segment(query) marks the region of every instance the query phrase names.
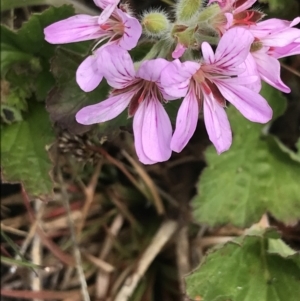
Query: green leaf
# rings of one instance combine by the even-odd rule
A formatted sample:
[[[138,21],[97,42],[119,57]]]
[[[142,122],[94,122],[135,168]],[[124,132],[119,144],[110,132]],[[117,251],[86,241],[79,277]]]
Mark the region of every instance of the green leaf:
[[[199,185],[199,192],[193,201],[195,218],[199,221],[214,226],[218,224],[230,223],[239,227],[245,227],[258,221],[264,212],[269,212],[276,218],[288,224],[297,221],[300,217],[300,165],[280,150],[277,143],[272,139],[261,137],[262,125],[249,122],[232,106],[227,111],[233,132],[233,143],[231,149],[219,156],[213,147],[209,147],[206,152],[206,157],[208,166],[201,175]],[[285,103],[280,94],[270,87],[265,87],[263,93],[274,109],[274,116],[278,116],[284,106],[280,102]]]
[[[197,300],[197,296],[201,301],[284,301],[299,301],[300,289],[299,283],[300,279],[300,255],[295,253],[286,258],[281,256],[282,245],[288,248],[281,239],[277,239],[278,243],[274,246],[276,252],[269,253],[270,239],[261,235],[258,236],[245,236],[240,243],[234,241],[226,244],[220,247],[206,256],[199,267],[191,274],[187,276],[186,280],[188,296],[193,300]],[[277,246],[281,246],[278,251]]]
[[[13,46],[20,51],[30,54],[49,59],[53,56],[56,45],[52,45],[45,41],[44,32],[44,28],[49,25],[60,20],[67,18],[74,15],[74,10],[72,6],[68,5],[65,5],[58,8],[52,7],[46,10],[39,14],[33,14],[27,22],[23,24],[21,28],[16,32],[14,32],[2,25],[1,28],[1,42],[7,45]]]
[[[268,253],[272,253],[277,254],[283,257],[288,257],[297,254],[294,250],[293,250],[280,239],[269,239],[268,244]]]
[[[73,15],[74,11],[73,7],[64,5],[58,8],[51,7],[39,14],[35,14],[31,15],[30,19],[22,25],[21,29],[15,32],[6,27],[1,24],[1,76],[11,83],[13,87],[26,86],[30,91],[30,96],[33,91],[38,100],[44,100],[55,82],[53,76],[50,72],[50,60],[54,54],[55,50],[57,46],[49,43],[45,41],[44,32],[45,27],[55,22],[69,17]],[[87,51],[89,43],[75,43],[64,47],[74,49],[80,53]]]
[[[49,119],[48,115],[42,104],[34,103],[34,108],[30,108],[27,116],[25,116],[25,120],[11,125],[6,125],[2,127],[1,144],[1,161],[3,177],[5,181],[14,182],[22,182],[27,192],[32,195],[37,196],[48,195],[52,190],[52,184],[49,173],[51,168],[51,164],[46,150],[46,146],[52,143],[55,137]]]

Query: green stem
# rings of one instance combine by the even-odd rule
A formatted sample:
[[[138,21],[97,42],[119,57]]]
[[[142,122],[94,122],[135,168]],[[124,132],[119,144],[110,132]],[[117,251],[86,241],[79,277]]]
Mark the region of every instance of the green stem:
[[[98,13],[97,11],[86,6],[74,0],[1,0],[1,11],[11,10],[12,9],[31,6],[42,5],[61,6],[65,4],[71,4],[74,6],[76,13],[84,13],[92,15],[97,15]]]

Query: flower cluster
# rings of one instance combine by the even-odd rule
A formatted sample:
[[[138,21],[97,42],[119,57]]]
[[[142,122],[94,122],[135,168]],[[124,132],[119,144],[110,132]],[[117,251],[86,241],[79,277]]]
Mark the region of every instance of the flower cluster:
[[[232,134],[225,110],[227,101],[237,108],[250,121],[266,124],[272,117],[272,111],[267,102],[259,93],[262,80],[283,92],[291,91],[281,80],[279,58],[300,53],[300,30],[293,27],[300,22],[300,16],[291,22],[277,19],[260,20],[264,17],[262,12],[250,8],[257,0],[212,0],[208,1],[178,0],[175,6],[175,21],[171,22],[166,12],[157,10],[145,12],[138,21],[126,6],[119,6],[119,0],[94,0],[95,4],[103,10],[99,17],[79,15],[57,22],[45,28],[45,38],[49,43],[60,44],[95,39],[97,42],[92,54],[81,63],[76,74],[77,83],[84,91],[89,92],[96,88],[104,77],[112,88],[108,98],[97,104],[82,108],[76,115],[77,122],[88,125],[107,121],[114,118],[127,108],[129,117],[133,117],[133,128],[136,151],[140,161],[147,165],[168,160],[172,151],[179,152],[185,147],[195,131],[200,112],[203,112],[205,125],[210,139],[219,154],[228,150],[232,142]],[[128,51],[147,39],[153,42],[153,46],[142,61],[133,62]],[[179,99],[183,99],[177,115],[175,131],[163,105]]]

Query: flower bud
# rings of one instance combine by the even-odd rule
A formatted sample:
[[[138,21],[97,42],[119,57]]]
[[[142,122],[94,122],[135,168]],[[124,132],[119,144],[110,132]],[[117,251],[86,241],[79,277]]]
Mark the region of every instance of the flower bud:
[[[166,15],[162,12],[156,11],[151,11],[153,12],[149,12],[145,13],[143,17],[141,22],[143,26],[144,32],[149,36],[156,37],[160,37],[166,33],[170,27],[170,23]]]
[[[203,0],[179,0],[176,8],[176,12],[177,20],[180,21],[190,21],[199,11],[202,6],[202,4]]]

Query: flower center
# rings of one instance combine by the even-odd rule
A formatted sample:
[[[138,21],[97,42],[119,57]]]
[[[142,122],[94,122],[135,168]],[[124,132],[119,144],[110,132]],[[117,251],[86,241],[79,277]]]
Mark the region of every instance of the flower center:
[[[233,25],[246,25],[248,26],[256,24],[256,22],[257,22],[262,18],[263,14],[258,11],[252,10],[248,10],[235,14],[234,13],[234,18]]]
[[[124,32],[124,25],[122,21],[116,15],[112,15],[108,20],[108,21],[103,24],[100,25],[100,28],[103,30],[112,32],[114,36],[122,36]]]
[[[250,52],[254,52],[258,51],[263,48],[263,43],[260,41],[256,39],[251,45],[250,50]]]
[[[132,87],[133,90],[136,90],[136,92],[132,98],[128,108],[129,116],[133,116],[138,108],[138,107],[146,98],[151,99],[157,99],[162,102],[163,102],[163,98],[162,94],[157,85],[155,82],[153,82],[141,79],[141,80],[134,84]]]
[[[224,98],[220,92],[217,86],[205,76],[205,73],[200,69],[193,75],[194,83],[194,88],[193,86],[199,105],[201,102],[201,96],[202,96],[201,92],[202,92],[207,95],[211,94],[212,93],[214,98],[220,105],[225,106],[226,102]]]

